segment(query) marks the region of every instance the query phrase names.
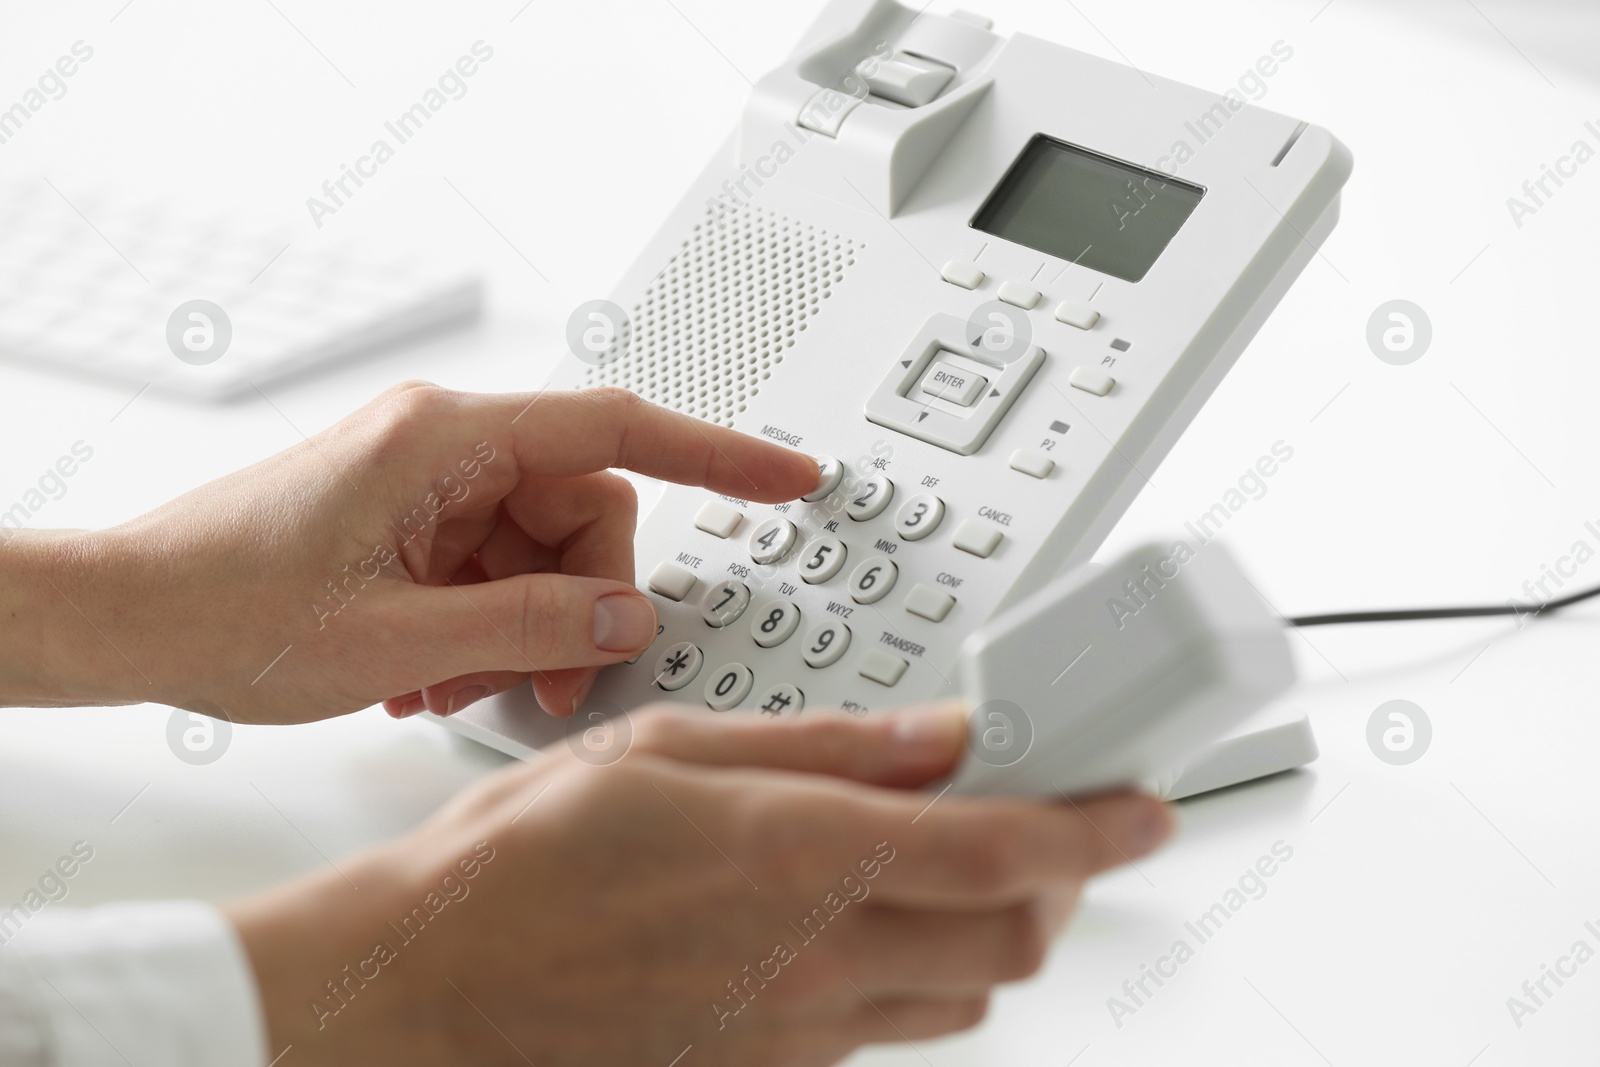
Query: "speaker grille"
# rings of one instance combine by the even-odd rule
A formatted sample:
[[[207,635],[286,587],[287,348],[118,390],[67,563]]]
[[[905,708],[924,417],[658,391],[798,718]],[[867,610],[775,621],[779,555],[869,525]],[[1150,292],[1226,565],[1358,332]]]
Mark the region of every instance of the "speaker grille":
[[[629,311],[631,323],[587,374],[587,386],[621,386],[647,399],[709,422],[729,425],[755,395],[855,261],[854,256],[863,245],[820,228],[760,209],[718,210],[715,216],[709,204],[707,214],[645,291],[642,301]]]

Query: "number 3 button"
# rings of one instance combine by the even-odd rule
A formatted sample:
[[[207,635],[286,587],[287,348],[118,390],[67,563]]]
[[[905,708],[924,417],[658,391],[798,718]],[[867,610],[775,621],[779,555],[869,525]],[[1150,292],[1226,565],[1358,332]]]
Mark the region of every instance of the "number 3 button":
[[[901,507],[896,518],[896,529],[901,538],[910,541],[920,540],[933,532],[941,523],[945,509],[944,503],[939,497],[929,494],[921,494],[911,498]]]
[[[752,636],[757,645],[764,648],[773,647],[787,640],[796,630],[800,621],[800,611],[792,602],[785,600],[772,600],[762,605],[755,613],[751,627]]]

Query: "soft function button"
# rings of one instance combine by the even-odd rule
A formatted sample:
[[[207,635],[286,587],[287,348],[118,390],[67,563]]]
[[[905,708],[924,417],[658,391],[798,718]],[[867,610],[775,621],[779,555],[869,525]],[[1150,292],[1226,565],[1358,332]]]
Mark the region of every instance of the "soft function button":
[[[885,652],[880,649],[872,649],[863,656],[858,666],[858,671],[861,676],[886,686],[893,686],[900,680],[908,666],[908,661]]]
[[[871,604],[878,602],[893,588],[898,576],[898,567],[885,556],[875,555],[866,559],[854,569],[849,580],[849,588],[852,598],[860,604]]]
[[[847,553],[846,547],[839,539],[829,536],[821,536],[810,542],[800,554],[799,572],[806,583],[816,584],[828,581],[838,574],[844,565]]]
[[[757,645],[764,648],[773,647],[787,640],[796,630],[800,621],[800,611],[791,601],[776,599],[767,602],[757,609],[754,614],[751,626],[752,637]]]
[[[1069,376],[1069,382],[1071,386],[1098,396],[1106,396],[1111,390],[1115,383],[1114,378],[1097,371],[1082,367],[1076,367]]]
[[[892,499],[894,492],[894,483],[885,475],[877,473],[867,478],[859,491],[846,505],[846,513],[850,519],[857,521],[866,521],[874,518],[883,512]]]
[[[755,702],[755,707],[762,715],[770,717],[792,717],[799,714],[804,706],[804,694],[795,686],[788,683],[779,683],[768,688]]]
[[[814,502],[824,499],[839,486],[843,475],[843,465],[833,456],[817,456],[820,479],[818,487],[812,493],[804,495],[801,499],[807,502]]]
[[[850,645],[852,633],[846,623],[830,620],[818,624],[805,636],[802,654],[806,663],[813,668],[826,668],[839,660]]]
[[[900,537],[909,541],[921,540],[933,532],[941,523],[945,510],[945,505],[939,497],[931,494],[919,494],[906,501],[897,514],[896,529]]]
[[[759,564],[770,564],[782,558],[791,550],[797,539],[797,529],[793,523],[781,517],[772,517],[760,523],[752,533],[749,543],[749,548],[753,561]]]
[[[946,263],[941,270],[942,279],[951,284],[970,290],[976,289],[984,282],[986,274],[973,263],[952,260]]]
[[[690,642],[681,642],[671,646],[664,651],[656,663],[654,680],[661,689],[668,691],[676,691],[689,684],[700,670],[703,660],[703,654],[697,646]]]
[[[954,68],[903,52],[897,52],[887,60],[867,60],[858,66],[858,71],[866,82],[872,95],[913,108],[927,105],[946,87],[955,75]]]
[[[742,513],[736,508],[718,500],[707,500],[698,510],[694,522],[697,529],[719,538],[728,538],[736,531],[742,520]]]
[[[754,680],[752,671],[742,663],[734,662],[724,665],[711,673],[705,688],[705,700],[714,711],[726,711],[735,707],[749,695]]]
[[[682,601],[693,588],[696,580],[693,572],[668,562],[662,562],[657,565],[650,574],[647,585],[652,591],[672,601]]]
[[[1039,452],[1019,449],[1010,454],[1009,464],[1012,469],[1038,479],[1047,478],[1055,467],[1055,461]]]
[[[851,95],[829,87],[823,87],[813,93],[801,110],[798,125],[829,137],[836,137],[845,118],[864,101],[862,97]]]
[[[988,383],[984,377],[945,361],[937,361],[932,364],[920,383],[923,393],[964,406],[971,406],[982,394]]]
[[[910,613],[934,622],[942,622],[955,604],[955,597],[919,583],[912,589],[905,602],[905,609]]]
[[[990,557],[1003,539],[1003,532],[993,524],[977,518],[969,518],[958,527],[955,535],[954,542],[956,548],[982,558]]]
[[[732,624],[745,612],[751,602],[751,592],[744,583],[733,580],[724,580],[711,587],[701,599],[701,613],[707,624],[719,628]]]
[[[1076,301],[1063,301],[1055,308],[1055,316],[1058,321],[1082,330],[1092,329],[1100,320],[1100,313],[1087,304]]]
[[[1040,291],[1024,284],[1012,281],[1005,281],[999,286],[997,294],[1000,300],[1026,310],[1030,310],[1036,306],[1042,298]]]

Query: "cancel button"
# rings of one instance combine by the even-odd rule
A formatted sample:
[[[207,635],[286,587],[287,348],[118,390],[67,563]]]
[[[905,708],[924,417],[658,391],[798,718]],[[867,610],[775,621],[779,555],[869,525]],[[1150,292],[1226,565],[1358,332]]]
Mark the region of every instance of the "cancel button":
[[[994,522],[999,525],[1009,527],[1012,523],[1012,516],[1008,513],[999,511],[990,507],[980,507],[978,513],[982,517]]]

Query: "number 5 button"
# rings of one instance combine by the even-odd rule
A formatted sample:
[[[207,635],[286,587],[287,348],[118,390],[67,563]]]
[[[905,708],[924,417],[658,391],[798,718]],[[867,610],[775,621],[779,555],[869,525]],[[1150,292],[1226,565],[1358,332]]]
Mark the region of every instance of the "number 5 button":
[[[849,580],[849,588],[852,598],[859,603],[870,604],[878,602],[892,589],[897,579],[897,566],[886,557],[874,555],[864,560],[853,572]]]
[[[944,515],[945,505],[939,497],[929,494],[920,494],[908,500],[900,509],[896,518],[896,529],[901,538],[910,541],[920,540],[933,532],[939,525]]]
[[[840,572],[846,559],[846,547],[837,538],[822,536],[810,542],[802,553],[799,568],[803,581],[812,584],[827,582]]]

